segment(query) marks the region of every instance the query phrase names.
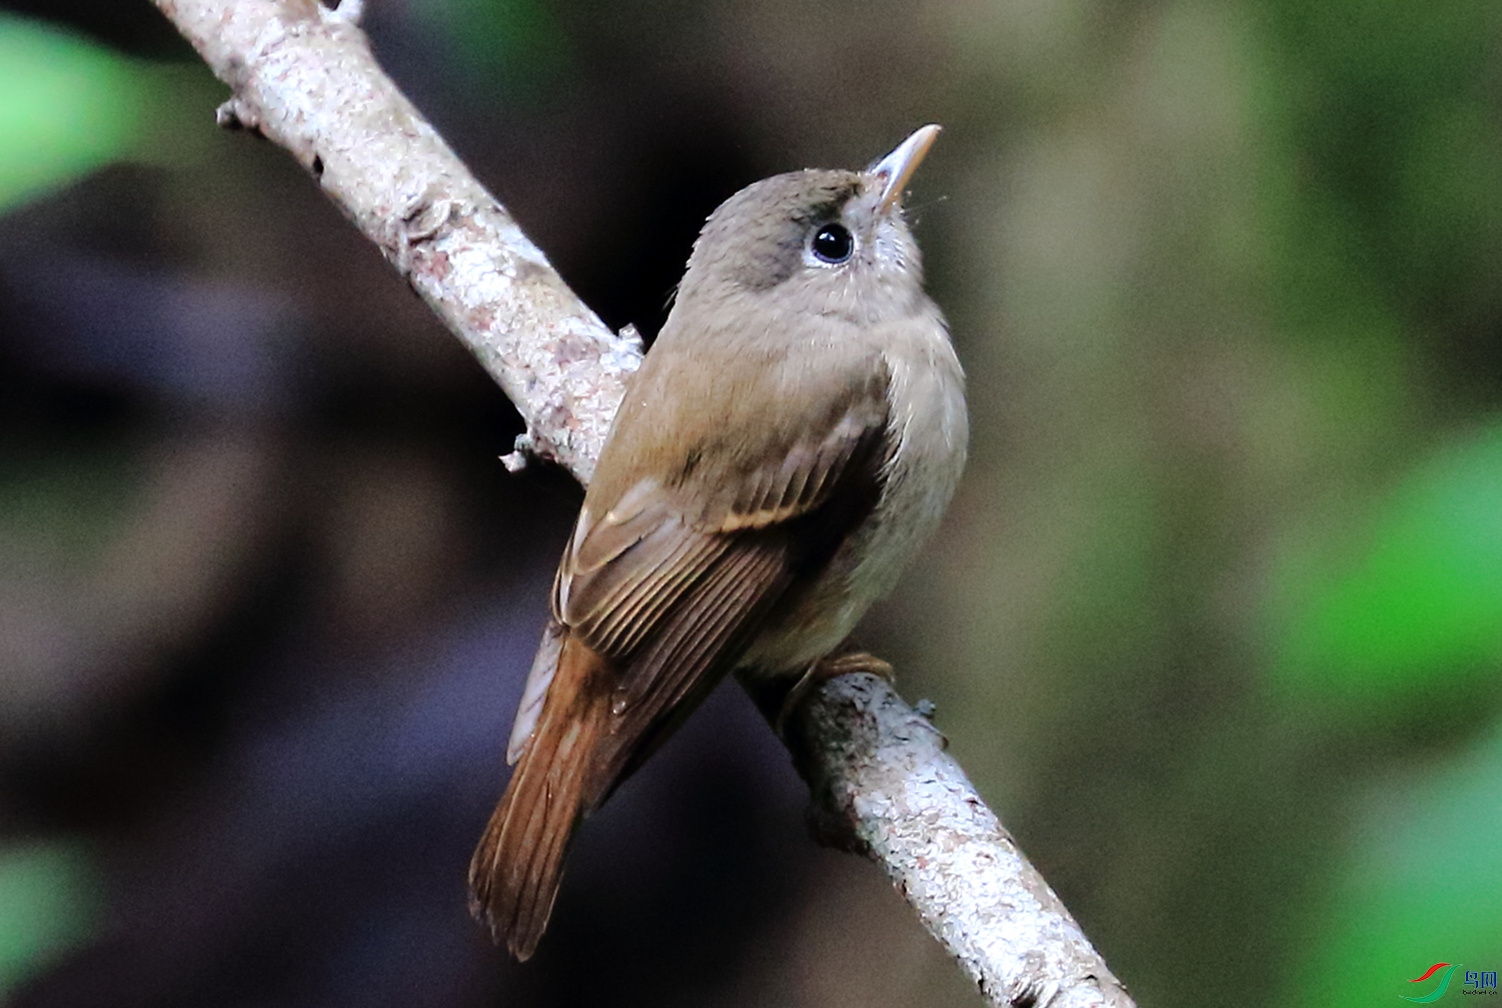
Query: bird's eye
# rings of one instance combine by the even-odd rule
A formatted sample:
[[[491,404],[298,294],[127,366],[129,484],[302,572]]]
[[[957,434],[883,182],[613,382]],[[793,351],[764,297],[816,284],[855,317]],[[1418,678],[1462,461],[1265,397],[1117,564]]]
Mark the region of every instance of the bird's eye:
[[[826,263],[835,264],[842,263],[849,259],[853,251],[854,241],[850,232],[841,224],[833,223],[823,226],[814,236],[811,243],[811,249],[816,257]]]

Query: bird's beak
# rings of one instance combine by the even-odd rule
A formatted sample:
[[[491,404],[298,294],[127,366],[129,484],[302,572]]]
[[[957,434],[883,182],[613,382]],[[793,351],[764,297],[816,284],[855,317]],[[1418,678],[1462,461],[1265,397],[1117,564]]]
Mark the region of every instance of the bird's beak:
[[[908,181],[923,159],[941,130],[938,124],[929,124],[918,129],[888,154],[873,164],[867,171],[880,180],[881,190],[878,210],[885,212],[900,202]]]

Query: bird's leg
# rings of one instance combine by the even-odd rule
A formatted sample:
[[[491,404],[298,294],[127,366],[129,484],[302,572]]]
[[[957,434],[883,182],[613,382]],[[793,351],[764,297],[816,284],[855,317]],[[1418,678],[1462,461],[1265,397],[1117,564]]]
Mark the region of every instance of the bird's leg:
[[[780,738],[786,739],[784,730],[788,719],[810,692],[825,681],[848,674],[863,673],[874,675],[890,683],[895,683],[895,671],[891,664],[863,650],[859,650],[852,640],[848,640],[836,651],[810,665],[785,696],[773,721],[773,727]]]

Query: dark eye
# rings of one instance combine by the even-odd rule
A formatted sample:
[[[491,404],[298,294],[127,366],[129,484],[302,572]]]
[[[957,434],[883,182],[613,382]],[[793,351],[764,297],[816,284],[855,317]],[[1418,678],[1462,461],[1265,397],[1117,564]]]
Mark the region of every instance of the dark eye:
[[[815,256],[826,263],[837,264],[849,259],[853,251],[854,242],[849,230],[837,222],[823,226],[815,235],[810,246]]]

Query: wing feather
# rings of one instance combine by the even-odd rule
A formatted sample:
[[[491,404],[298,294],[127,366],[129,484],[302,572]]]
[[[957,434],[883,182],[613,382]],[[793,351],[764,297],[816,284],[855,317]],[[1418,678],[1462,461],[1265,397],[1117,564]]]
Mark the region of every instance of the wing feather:
[[[632,651],[650,631],[663,610],[729,546],[718,538],[688,529],[677,516],[667,515],[647,534],[605,566],[598,568],[587,578],[574,575],[567,605],[559,617],[599,652],[617,657]]]
[[[631,661],[617,687],[612,709],[614,720],[611,733],[600,746],[591,785],[602,802],[614,787],[636,769],[697,705],[724,674],[765,610],[775,601],[790,578],[784,536],[754,534],[736,550],[726,555],[696,588],[691,606],[681,607],[666,618],[658,633]]]
[[[714,445],[679,447],[669,458],[722,459],[720,468],[686,487],[683,473],[648,473],[617,490],[602,465],[559,569],[554,592],[554,621],[527,683],[508,753],[513,760],[525,752],[548,703],[554,663],[562,641],[574,639],[607,660],[615,682],[607,730],[595,736],[585,794],[587,807],[598,805],[665,738],[739,658],[769,611],[792,583],[829,557],[879,496],[887,420],[887,371],[867,361],[852,369],[857,381],[828,376],[834,387],[821,414],[762,426],[783,440],[741,453],[756,464],[737,463]],[[635,423],[640,438],[669,436],[673,425]],[[627,445],[617,451],[651,455],[644,447]],[[717,428],[708,437],[729,437],[735,432]]]

